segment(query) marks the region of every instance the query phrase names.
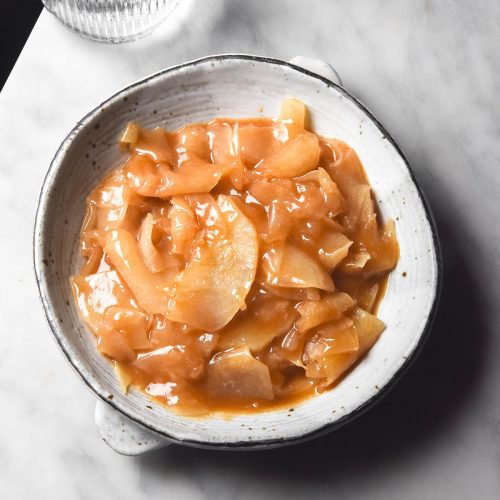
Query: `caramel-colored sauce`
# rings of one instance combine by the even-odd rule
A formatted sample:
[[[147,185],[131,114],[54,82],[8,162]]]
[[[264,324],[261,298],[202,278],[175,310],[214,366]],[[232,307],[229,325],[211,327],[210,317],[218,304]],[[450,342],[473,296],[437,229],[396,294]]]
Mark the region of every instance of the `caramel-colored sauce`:
[[[79,275],[72,278],[75,300],[84,321],[96,336],[98,350],[114,362],[123,390],[135,385],[156,400],[187,415],[200,416],[213,412],[246,412],[293,405],[316,392],[330,389],[374,344],[385,327],[375,315],[399,253],[392,220],[382,227],[365,173],[355,151],[339,140],[320,137],[305,129],[305,106],[290,98],[284,102],[280,119],[215,120],[209,123],[188,125],[172,133],[159,128],[150,131],[130,123],[120,143],[131,153],[125,164],[100,183],[87,199],[87,213],[81,235],[81,252],[85,262]]]

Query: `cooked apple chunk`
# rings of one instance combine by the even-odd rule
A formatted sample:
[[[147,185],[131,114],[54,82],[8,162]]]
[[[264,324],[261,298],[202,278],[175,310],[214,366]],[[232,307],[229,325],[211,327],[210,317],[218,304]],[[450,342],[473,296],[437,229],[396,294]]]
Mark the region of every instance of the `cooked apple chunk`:
[[[258,256],[258,244],[256,231],[249,219],[242,213],[231,197],[220,195],[217,200],[225,230],[222,234],[205,233],[205,237],[199,241],[197,250],[185,269],[176,276],[166,314],[169,319],[212,332],[220,329],[228,323],[240,309],[245,308],[245,299],[255,278]]]

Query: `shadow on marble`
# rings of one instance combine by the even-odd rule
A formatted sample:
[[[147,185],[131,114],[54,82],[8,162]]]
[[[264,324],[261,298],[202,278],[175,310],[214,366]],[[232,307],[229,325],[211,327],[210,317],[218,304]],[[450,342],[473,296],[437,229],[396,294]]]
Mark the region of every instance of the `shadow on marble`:
[[[483,307],[485,302],[479,284],[475,281],[468,264],[470,257],[466,232],[463,226],[456,227],[453,205],[448,203],[435,212],[442,243],[445,271],[441,302],[432,332],[420,356],[402,379],[384,399],[357,420],[330,434],[307,443],[274,450],[237,452],[200,450],[177,446],[173,446],[136,459],[140,461],[143,474],[156,476],[157,481],[177,473],[195,474],[201,469],[205,475],[224,473],[238,478],[272,483],[283,482],[289,491],[290,484],[306,483],[313,485],[327,480],[354,479],[363,475],[379,474],[387,467],[399,466],[414,453],[420,453],[459,419],[463,409],[470,403],[481,380],[483,360],[489,342]],[[441,205],[436,199],[436,207]]]

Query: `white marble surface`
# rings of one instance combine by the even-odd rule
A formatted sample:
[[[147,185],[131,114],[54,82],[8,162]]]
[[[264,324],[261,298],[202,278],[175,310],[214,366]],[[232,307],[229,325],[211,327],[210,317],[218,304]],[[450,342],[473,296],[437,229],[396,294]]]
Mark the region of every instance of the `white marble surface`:
[[[498,226],[500,210],[500,122],[498,117],[500,5],[496,0],[468,1],[358,0],[304,2],[300,1],[184,1],[182,9],[190,16],[165,25],[150,38],[129,45],[105,46],[77,37],[43,12],[0,97],[0,277],[0,499],[48,498],[81,499],[135,498],[254,498],[495,499],[500,497],[500,241]],[[346,86],[372,109],[404,149],[433,207],[441,233],[445,259],[445,279],[442,303],[431,339],[410,372],[384,401],[357,421],[323,439],[289,449],[261,452],[215,452],[174,446],[137,459],[116,455],[99,439],[93,420],[95,398],[72,372],[52,340],[38,302],[31,261],[31,234],[37,195],[48,164],[61,139],[84,113],[125,84],[169,65],[216,52],[248,52],[288,59],[299,54],[325,58],[333,63]]]

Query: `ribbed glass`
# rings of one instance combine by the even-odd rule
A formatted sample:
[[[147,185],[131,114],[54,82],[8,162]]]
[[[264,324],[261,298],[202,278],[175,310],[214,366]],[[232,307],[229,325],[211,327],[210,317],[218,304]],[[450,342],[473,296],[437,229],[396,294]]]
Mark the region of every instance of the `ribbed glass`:
[[[83,35],[102,42],[116,43],[133,40],[150,32],[171,14],[181,0],[42,0],[46,8],[64,24]]]

